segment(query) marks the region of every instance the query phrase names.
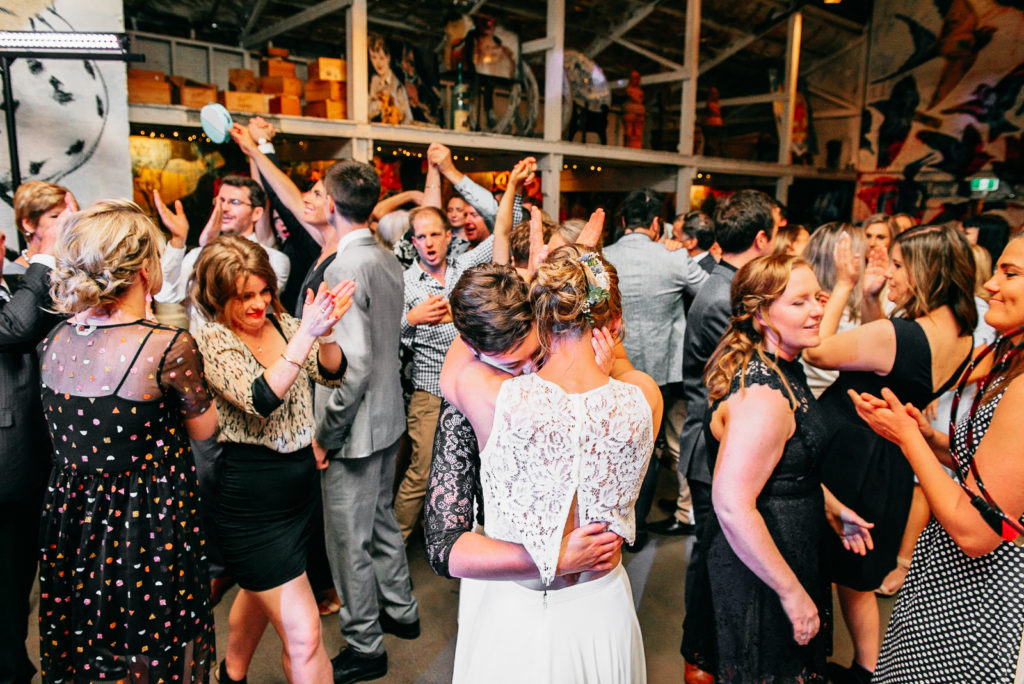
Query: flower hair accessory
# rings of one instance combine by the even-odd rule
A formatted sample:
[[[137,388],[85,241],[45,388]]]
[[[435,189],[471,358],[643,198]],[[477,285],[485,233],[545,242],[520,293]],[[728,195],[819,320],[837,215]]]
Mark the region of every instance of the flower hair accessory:
[[[594,326],[594,321],[591,308],[610,298],[610,282],[608,273],[595,252],[589,252],[580,256],[578,260],[583,266],[588,285],[587,295],[582,308],[585,318],[590,325]]]

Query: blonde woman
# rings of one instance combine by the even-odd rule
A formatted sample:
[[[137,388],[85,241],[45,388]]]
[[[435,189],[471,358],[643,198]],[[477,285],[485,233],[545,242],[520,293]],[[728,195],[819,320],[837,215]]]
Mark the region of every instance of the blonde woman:
[[[869,524],[838,504],[821,486],[820,466],[829,435],[826,419],[806,384],[799,360],[800,352],[819,343],[818,327],[823,314],[818,283],[807,262],[796,256],[777,254],[752,260],[737,272],[731,291],[733,318],[706,369],[710,406],[705,432],[713,472],[712,495],[715,515],[709,520],[707,561],[714,611],[718,653],[716,682],[824,682],[826,656],[831,647],[831,626],[822,620],[832,602],[829,586],[820,568],[820,548],[825,535],[825,503],[846,548],[862,553],[870,546]]]
[[[188,439],[207,439],[216,429],[217,415],[203,377],[203,365],[189,332],[152,323],[145,318],[146,296],[161,289],[160,251],[164,242],[153,222],[132,202],[112,200],[96,204],[70,217],[59,233],[52,289],[54,308],[71,317],[55,327],[39,346],[43,404],[54,445],[55,466],[49,481],[41,527],[39,631],[43,682],[130,678],[134,681],[206,682],[211,671],[214,646],[203,536],[198,520],[195,470]]]

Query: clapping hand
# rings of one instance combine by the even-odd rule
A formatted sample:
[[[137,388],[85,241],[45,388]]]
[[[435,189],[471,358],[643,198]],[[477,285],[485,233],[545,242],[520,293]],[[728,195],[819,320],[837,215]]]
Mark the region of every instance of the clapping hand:
[[[600,240],[603,231],[605,219],[605,213],[602,208],[598,208],[592,214],[577,238],[576,244],[580,246],[591,250],[595,250]]]
[[[153,196],[154,203],[161,221],[171,235],[171,246],[178,248],[184,248],[189,230],[189,225],[180,200],[175,201],[173,214],[163,202],[158,189],[153,189]]]
[[[878,295],[884,287],[888,277],[887,273],[889,264],[888,255],[884,247],[877,246],[869,251],[867,263],[864,273],[863,292],[867,295],[874,297]]]
[[[835,245],[834,257],[836,272],[836,285],[845,284],[852,288],[860,281],[863,264],[863,260],[861,254],[853,252],[850,234],[844,231]]]
[[[549,252],[548,247],[545,245],[543,237],[543,221],[540,209],[535,206],[530,205],[529,258],[527,270],[528,280],[532,278],[538,266],[546,260]]]
[[[356,285],[352,280],[346,280],[341,282],[332,289],[327,291],[326,284],[321,283],[315,296],[311,290],[307,289],[300,329],[305,328],[307,333],[314,337],[320,337],[331,331],[334,326],[351,306]]]
[[[881,398],[865,393],[858,394],[852,390],[847,391],[859,416],[864,420],[873,431],[888,440],[898,445],[905,443],[914,434],[921,434],[923,418],[918,410],[910,404],[904,405],[892,391],[883,387]]]

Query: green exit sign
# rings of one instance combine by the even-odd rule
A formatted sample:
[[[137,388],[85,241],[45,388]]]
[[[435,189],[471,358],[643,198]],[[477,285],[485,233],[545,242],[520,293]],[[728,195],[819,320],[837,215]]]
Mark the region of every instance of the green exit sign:
[[[999,186],[999,180],[996,178],[975,178],[970,181],[971,192],[988,192],[997,190]]]

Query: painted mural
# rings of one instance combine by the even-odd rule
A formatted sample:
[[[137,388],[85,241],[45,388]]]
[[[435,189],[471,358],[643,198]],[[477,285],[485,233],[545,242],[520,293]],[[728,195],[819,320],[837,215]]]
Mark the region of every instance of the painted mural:
[[[83,205],[108,197],[131,197],[132,185],[128,138],[125,65],[119,62],[71,60],[41,60],[17,58],[11,69],[19,157],[22,180],[43,180],[67,186]],[[76,0],[8,0],[0,13],[0,30],[37,31],[94,31],[115,32],[124,31],[122,3],[118,0],[96,0],[86,3]],[[17,245],[13,222],[11,177],[6,125],[0,116],[0,223],[8,238],[8,245]],[[0,96],[0,108],[8,106]]]
[[[876,0],[871,40],[867,88],[858,163],[861,174],[854,211],[856,219],[878,211],[911,213],[927,221],[956,219],[978,211],[980,199],[986,210],[1010,209],[1024,197],[1024,25],[1024,7],[1019,0],[924,0],[912,3],[895,0]],[[971,194],[970,179],[979,176],[999,178],[999,190],[985,194]]]

